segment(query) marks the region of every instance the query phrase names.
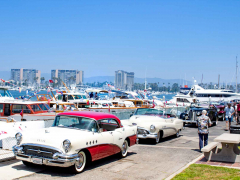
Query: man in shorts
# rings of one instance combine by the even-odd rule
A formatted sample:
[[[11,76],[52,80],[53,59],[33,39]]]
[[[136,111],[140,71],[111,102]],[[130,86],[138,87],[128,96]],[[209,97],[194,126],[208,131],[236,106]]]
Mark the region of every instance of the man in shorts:
[[[231,124],[232,121],[233,123],[233,116],[235,112],[234,108],[231,106],[231,103],[228,103],[227,108],[226,106],[224,110],[225,112],[226,126],[226,130],[227,132],[230,128]]]
[[[210,125],[211,127],[212,123],[210,119],[207,115],[207,111],[203,109],[202,114],[200,117],[198,117],[196,125],[198,126],[199,143],[199,146],[200,152],[202,148],[207,145],[208,145],[208,141],[209,127]],[[203,144],[204,141],[204,145]]]

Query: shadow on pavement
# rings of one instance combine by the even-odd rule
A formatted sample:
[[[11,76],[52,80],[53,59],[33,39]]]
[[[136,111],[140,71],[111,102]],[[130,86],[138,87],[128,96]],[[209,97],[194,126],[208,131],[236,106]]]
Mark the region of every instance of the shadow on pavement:
[[[38,174],[44,174],[51,175],[52,177],[56,176],[55,177],[59,176],[64,177],[71,177],[77,175],[72,173],[71,173],[68,168],[54,167],[48,166],[44,166],[45,169],[42,171],[35,173]],[[98,160],[90,163],[86,166],[84,172],[81,173],[83,173],[102,166],[116,161],[123,160],[128,160],[125,158],[118,158],[120,157],[116,154],[111,156],[110,156],[103,159]],[[129,152],[127,157],[133,155],[138,153],[133,152]]]
[[[177,141],[179,137],[183,136],[184,135],[179,135],[181,136],[177,137],[174,135],[172,136],[171,136],[161,139],[159,143],[156,144],[155,141],[156,143],[155,139],[139,139],[139,144],[152,145],[157,145],[162,143],[165,142],[173,140],[176,140]]]

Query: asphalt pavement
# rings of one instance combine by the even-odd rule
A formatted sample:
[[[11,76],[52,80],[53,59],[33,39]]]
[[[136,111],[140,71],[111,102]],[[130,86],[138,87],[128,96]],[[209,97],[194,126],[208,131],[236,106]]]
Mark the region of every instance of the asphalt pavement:
[[[190,162],[199,157],[202,153],[199,152],[198,147],[198,139],[197,128],[194,126],[188,126],[180,133],[180,137],[176,138],[174,136],[163,139],[161,142],[155,145],[146,140],[140,142],[140,144],[133,146],[129,149],[129,155],[123,159],[119,159],[116,155],[102,159],[92,163],[87,167],[86,167],[85,171],[79,174],[72,174],[67,171],[67,169],[54,167],[44,167],[44,169],[31,175],[17,179],[24,180],[63,179],[85,179],[92,180],[90,179],[118,180],[145,179],[149,180],[156,179],[164,179],[180,169]],[[212,142],[214,138],[226,132],[224,130],[225,126],[225,122],[219,122],[217,126],[210,127],[209,142]]]

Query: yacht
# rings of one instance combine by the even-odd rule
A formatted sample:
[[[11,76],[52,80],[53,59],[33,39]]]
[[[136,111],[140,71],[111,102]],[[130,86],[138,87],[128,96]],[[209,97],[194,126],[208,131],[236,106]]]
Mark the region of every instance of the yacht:
[[[222,89],[205,89],[201,87],[198,85],[194,85],[191,89],[188,94],[191,96],[192,95],[196,97],[200,102],[205,101],[224,101],[229,102],[236,99],[240,99],[240,94],[236,93],[235,94],[232,90]]]

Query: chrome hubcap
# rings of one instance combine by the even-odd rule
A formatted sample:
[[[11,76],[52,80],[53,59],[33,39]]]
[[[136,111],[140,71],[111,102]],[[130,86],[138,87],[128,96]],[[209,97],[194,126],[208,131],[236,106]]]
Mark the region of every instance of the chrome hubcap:
[[[79,158],[76,162],[76,168],[79,169],[81,168],[84,162],[84,158],[82,154],[79,154]]]
[[[125,154],[127,150],[127,145],[125,141],[122,146],[122,150],[123,148],[122,153],[123,154]]]
[[[158,133],[156,141],[158,144],[160,137],[160,133]]]

